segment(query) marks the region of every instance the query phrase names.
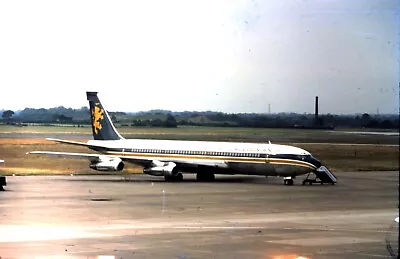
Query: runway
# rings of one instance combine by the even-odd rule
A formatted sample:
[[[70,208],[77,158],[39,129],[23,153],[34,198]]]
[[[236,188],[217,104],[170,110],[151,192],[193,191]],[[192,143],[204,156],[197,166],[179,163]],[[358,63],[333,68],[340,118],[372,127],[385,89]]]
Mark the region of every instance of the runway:
[[[398,213],[398,172],[346,172],[337,174],[339,184],[335,185],[323,185],[301,186],[302,177],[295,180],[295,186],[283,186],[282,179],[244,176],[217,176],[216,182],[206,183],[195,182],[194,176],[188,175],[182,183],[167,183],[161,178],[142,175],[118,176],[43,176],[7,177],[8,184],[0,195],[0,258],[208,258],[389,258],[385,241],[390,226]]]

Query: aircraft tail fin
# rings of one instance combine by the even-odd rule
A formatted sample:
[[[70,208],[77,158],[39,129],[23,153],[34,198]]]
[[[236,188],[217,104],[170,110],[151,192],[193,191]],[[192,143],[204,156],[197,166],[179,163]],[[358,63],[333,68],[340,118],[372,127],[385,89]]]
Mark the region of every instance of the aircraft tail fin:
[[[92,131],[94,140],[117,140],[124,139],[118,132],[112,122],[106,110],[102,105],[97,95],[97,92],[87,92],[87,99],[89,102],[90,107],[91,119]]]

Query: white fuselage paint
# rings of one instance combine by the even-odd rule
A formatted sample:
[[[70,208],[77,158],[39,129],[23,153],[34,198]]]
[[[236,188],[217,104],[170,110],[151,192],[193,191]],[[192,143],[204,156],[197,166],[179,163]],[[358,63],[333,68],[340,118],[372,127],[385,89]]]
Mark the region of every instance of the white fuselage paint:
[[[226,142],[190,141],[160,140],[127,139],[120,140],[89,140],[88,144],[105,149],[100,151],[107,155],[115,155],[129,162],[137,163],[131,160],[151,160],[165,162],[172,162],[185,165],[188,167],[207,166],[222,169],[231,169],[235,172],[242,174],[255,175],[268,175],[291,176],[301,175],[313,171],[317,168],[314,164],[300,159],[278,158],[275,157],[281,155],[304,156],[311,156],[311,154],[303,149],[291,146],[272,144],[244,143]]]

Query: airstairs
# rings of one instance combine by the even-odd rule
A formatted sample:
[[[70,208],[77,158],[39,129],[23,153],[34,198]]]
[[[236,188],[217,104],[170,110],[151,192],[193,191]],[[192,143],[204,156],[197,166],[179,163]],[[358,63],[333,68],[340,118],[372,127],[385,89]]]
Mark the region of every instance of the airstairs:
[[[312,185],[312,183],[321,183],[319,184],[329,183],[333,185],[337,182],[337,178],[336,177],[327,167],[323,166],[322,166],[317,169],[317,170],[313,172],[315,175],[316,176],[315,179],[309,179],[309,177],[310,173],[304,181],[303,180],[303,184],[304,186],[307,182],[310,185]]]

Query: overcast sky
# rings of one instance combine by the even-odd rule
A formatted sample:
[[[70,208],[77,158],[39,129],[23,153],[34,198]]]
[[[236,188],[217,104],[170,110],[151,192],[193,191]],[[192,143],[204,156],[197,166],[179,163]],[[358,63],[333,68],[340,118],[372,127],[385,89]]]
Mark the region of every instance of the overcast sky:
[[[228,112],[268,112],[268,103],[272,112],[313,112],[315,95],[320,96],[320,113],[377,113],[399,113],[399,0],[355,0],[255,0],[147,1],[54,1],[14,1],[0,1],[0,109],[47,108],[58,106],[77,108],[87,105],[85,91],[98,91],[107,110],[132,112],[152,109],[185,110],[210,110]]]

